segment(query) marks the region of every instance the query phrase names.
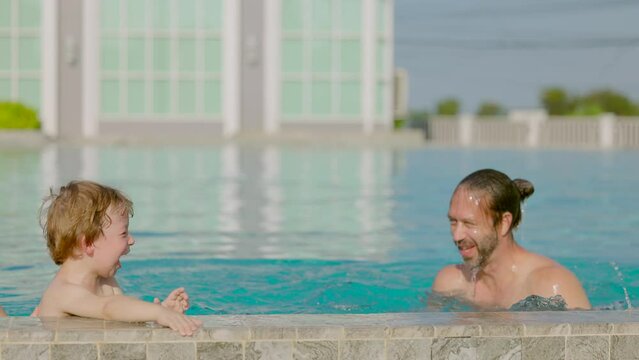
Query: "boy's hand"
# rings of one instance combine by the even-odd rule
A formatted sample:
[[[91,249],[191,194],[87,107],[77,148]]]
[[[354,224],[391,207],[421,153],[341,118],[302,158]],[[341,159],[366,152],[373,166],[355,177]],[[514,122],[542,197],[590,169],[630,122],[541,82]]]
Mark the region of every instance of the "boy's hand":
[[[181,313],[172,310],[168,308],[162,307],[159,315],[157,319],[157,323],[161,325],[166,326],[178,332],[183,336],[192,336],[195,332],[202,324],[200,320],[193,318],[187,316]]]
[[[189,297],[183,286],[174,290],[162,301],[158,298],[154,298],[154,303],[159,304],[167,308],[180,313],[184,313],[189,307]]]

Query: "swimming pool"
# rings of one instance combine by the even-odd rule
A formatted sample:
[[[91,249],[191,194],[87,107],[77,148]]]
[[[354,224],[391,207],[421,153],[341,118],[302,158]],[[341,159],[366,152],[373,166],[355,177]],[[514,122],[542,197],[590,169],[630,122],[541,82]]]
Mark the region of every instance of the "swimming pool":
[[[552,257],[573,270],[582,281],[594,306],[602,308],[628,308],[639,296],[639,272],[636,257],[639,195],[635,190],[639,182],[638,151],[584,151],[408,149],[386,147],[219,144],[207,146],[83,146],[51,145],[34,149],[0,150],[0,297],[0,302],[11,315],[28,315],[56,269],[48,257],[37,221],[37,209],[49,186],[58,186],[73,178],[91,178],[123,189],[135,202],[135,216],[130,224],[136,242],[117,277],[127,293],[145,298],[161,297],[174,287],[185,286],[193,299],[191,314],[338,313],[368,313],[421,311],[434,276],[439,267],[459,260],[456,249],[451,244],[446,215],[450,193],[461,178],[477,168],[492,167],[533,182],[537,190],[525,205],[523,222],[514,237],[525,247]]]

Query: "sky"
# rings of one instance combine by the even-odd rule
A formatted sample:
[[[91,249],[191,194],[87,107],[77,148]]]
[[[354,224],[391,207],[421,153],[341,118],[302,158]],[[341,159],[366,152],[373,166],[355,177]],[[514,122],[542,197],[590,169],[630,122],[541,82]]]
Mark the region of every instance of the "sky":
[[[395,66],[407,69],[409,77],[409,108],[415,110],[427,109],[432,111],[438,101],[446,97],[454,97],[460,100],[463,112],[474,112],[482,101],[496,102],[509,109],[528,109],[540,107],[539,95],[543,88],[559,86],[572,93],[581,94],[595,89],[610,88],[621,92],[639,103],[639,0],[395,0]]]

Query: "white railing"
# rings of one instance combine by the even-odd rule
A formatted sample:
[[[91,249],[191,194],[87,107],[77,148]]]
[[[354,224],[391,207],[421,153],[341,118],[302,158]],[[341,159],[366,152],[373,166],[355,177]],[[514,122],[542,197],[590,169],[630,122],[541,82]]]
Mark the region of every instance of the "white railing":
[[[528,147],[558,147],[581,148],[639,148],[639,117],[616,117],[609,115],[599,117],[552,117],[545,121],[523,122],[509,121],[506,117],[476,118],[465,116],[459,118],[451,117],[441,117],[430,119],[428,123],[426,137],[431,144],[451,146],[505,146]]]

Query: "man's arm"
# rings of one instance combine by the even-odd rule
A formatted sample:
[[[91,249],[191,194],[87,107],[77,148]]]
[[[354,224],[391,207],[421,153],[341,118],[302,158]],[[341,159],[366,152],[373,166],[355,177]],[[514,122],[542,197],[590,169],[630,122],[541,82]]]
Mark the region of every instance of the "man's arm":
[[[191,318],[157,304],[146,302],[135,298],[122,295],[98,296],[79,286],[73,285],[68,285],[60,289],[59,294],[65,294],[59,299],[65,299],[59,305],[60,310],[65,313],[83,317],[132,322],[155,321],[159,324],[166,326],[178,332],[182,335],[192,335],[201,324],[199,320]]]
[[[585,292],[580,282],[572,272],[560,265],[556,265],[541,268],[531,273],[529,281],[529,286],[531,293],[537,295],[545,297],[550,297],[556,295],[561,295],[565,301],[568,309],[590,309],[591,305]]]

